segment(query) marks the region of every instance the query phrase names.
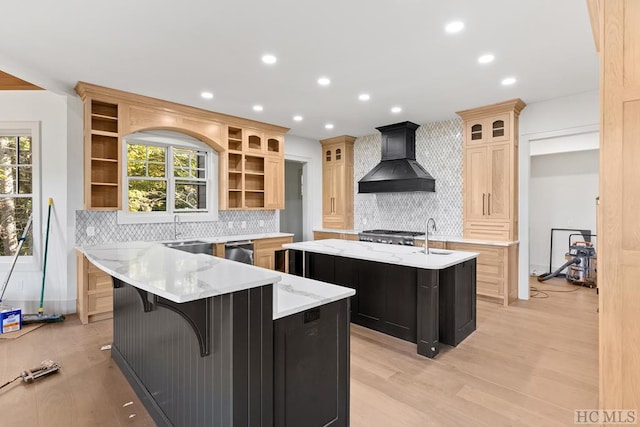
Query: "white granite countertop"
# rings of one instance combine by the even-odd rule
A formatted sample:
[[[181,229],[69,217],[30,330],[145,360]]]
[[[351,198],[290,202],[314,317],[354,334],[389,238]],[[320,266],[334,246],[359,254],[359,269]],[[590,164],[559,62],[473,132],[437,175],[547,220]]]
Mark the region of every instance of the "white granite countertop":
[[[175,302],[181,303],[274,283],[273,308],[273,320],[277,319],[355,295],[355,290],[348,288],[257,267],[203,254],[193,254],[166,247],[159,243],[141,242],[127,242],[79,248],[92,263],[107,273],[132,285]]]
[[[326,254],[379,262],[434,270],[447,268],[460,263],[477,257],[479,253],[469,252],[432,249],[432,254],[425,255],[423,248],[412,246],[406,246],[336,239],[328,239],[287,244],[282,246],[291,249]]]

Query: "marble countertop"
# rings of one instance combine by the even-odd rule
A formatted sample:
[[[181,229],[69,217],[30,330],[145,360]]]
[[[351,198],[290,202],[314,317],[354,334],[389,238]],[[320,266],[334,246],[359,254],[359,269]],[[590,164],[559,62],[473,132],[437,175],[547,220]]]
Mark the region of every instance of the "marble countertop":
[[[166,247],[160,243],[144,242],[123,242],[85,247],[80,249],[91,263],[105,272],[134,286],[175,302],[181,303],[279,282],[281,276],[275,272],[228,260],[203,254],[193,254]]]
[[[345,229],[341,229],[321,228],[317,228],[312,230],[315,232],[338,233],[349,234],[357,234],[362,230]]]
[[[432,249],[432,254],[425,255],[424,249],[420,247],[395,245],[336,239],[329,239],[286,244],[282,246],[291,249],[333,255],[379,262],[433,270],[443,269],[477,257],[479,253],[459,251],[439,250]]]
[[[105,272],[134,286],[175,302],[181,303],[274,283],[273,310],[273,320],[332,302],[347,298],[355,294],[353,289],[282,273],[203,254],[193,254],[170,248],[158,243],[146,242],[128,242],[122,243],[98,245],[80,248],[89,261]]]
[[[286,233],[275,232],[271,233],[259,233],[240,235],[235,235],[219,236],[199,238],[187,238],[168,241],[166,242],[194,241],[195,240],[214,244],[217,243],[224,243],[234,241],[254,240],[272,238],[287,237],[291,237],[295,235],[291,233]]]
[[[520,243],[517,241],[497,241],[491,240],[471,239],[460,236],[438,235],[430,235],[429,236],[430,241],[449,242],[461,243],[476,244],[498,246],[505,246],[503,247],[514,245]],[[363,230],[343,229],[338,229],[319,228],[312,230],[314,231],[332,233],[336,233],[351,234],[355,235],[361,232]],[[414,240],[421,241],[425,241],[425,236],[417,236]]]
[[[283,273],[279,273],[282,280],[274,285],[273,314],[274,320],[349,297],[355,295],[355,290],[340,286],[301,277]]]
[[[466,238],[461,236],[432,235],[430,233],[429,238],[430,241],[448,242],[459,243],[474,244],[496,246],[501,246],[506,247],[514,245],[520,243],[517,241],[498,241],[475,239]],[[422,236],[418,236],[414,238],[417,241],[424,241],[426,237]]]

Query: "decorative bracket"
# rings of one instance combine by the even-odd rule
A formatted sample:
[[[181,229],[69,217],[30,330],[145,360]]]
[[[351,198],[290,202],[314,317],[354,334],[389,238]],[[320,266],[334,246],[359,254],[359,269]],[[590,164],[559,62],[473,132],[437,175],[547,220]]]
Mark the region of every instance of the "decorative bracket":
[[[155,306],[166,308],[180,315],[192,328],[198,340],[201,358],[207,356],[211,353],[211,332],[210,323],[212,316],[212,297],[183,303],[177,303],[138,288],[114,277],[113,278],[114,288],[122,288],[123,284],[127,284],[137,291],[142,303],[144,312],[149,312],[154,310]]]
[[[155,295],[155,305],[166,308],[173,311],[186,320],[193,330],[199,342],[200,352],[201,357],[208,356],[211,352],[211,336],[210,323],[212,315],[212,298],[208,298],[182,303],[177,303]]]

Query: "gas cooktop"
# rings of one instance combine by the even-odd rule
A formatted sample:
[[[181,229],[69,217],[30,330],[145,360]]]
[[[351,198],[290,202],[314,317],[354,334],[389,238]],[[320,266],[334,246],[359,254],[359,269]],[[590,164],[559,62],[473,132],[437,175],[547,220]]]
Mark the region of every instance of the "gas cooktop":
[[[425,235],[421,232],[391,230],[383,230],[377,229],[375,230],[364,230],[358,234],[360,241],[407,245],[413,246],[415,243],[415,237]]]

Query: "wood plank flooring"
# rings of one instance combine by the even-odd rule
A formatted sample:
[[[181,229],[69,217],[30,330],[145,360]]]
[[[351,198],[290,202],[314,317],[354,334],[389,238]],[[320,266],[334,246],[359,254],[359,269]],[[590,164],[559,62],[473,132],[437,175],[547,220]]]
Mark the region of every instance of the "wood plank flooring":
[[[509,307],[478,301],[478,329],[455,349],[446,347],[436,359],[431,360],[417,355],[415,345],[355,325],[351,326],[351,427],[426,426],[508,426],[515,425],[548,426],[573,425],[573,410],[598,407],[597,298],[595,289],[580,288],[574,292],[548,294],[550,298],[519,301]],[[44,359],[53,359],[62,365],[62,371],[33,384],[15,383],[0,390],[0,424],[22,426],[153,426],[153,422],[107,352],[99,350],[102,345],[110,343],[112,335],[111,321],[100,321],[84,327],[74,315],[63,323],[47,325],[15,340],[0,340],[0,384],[12,378],[25,368],[36,366]],[[556,280],[541,284],[540,289],[572,290],[576,287]]]

